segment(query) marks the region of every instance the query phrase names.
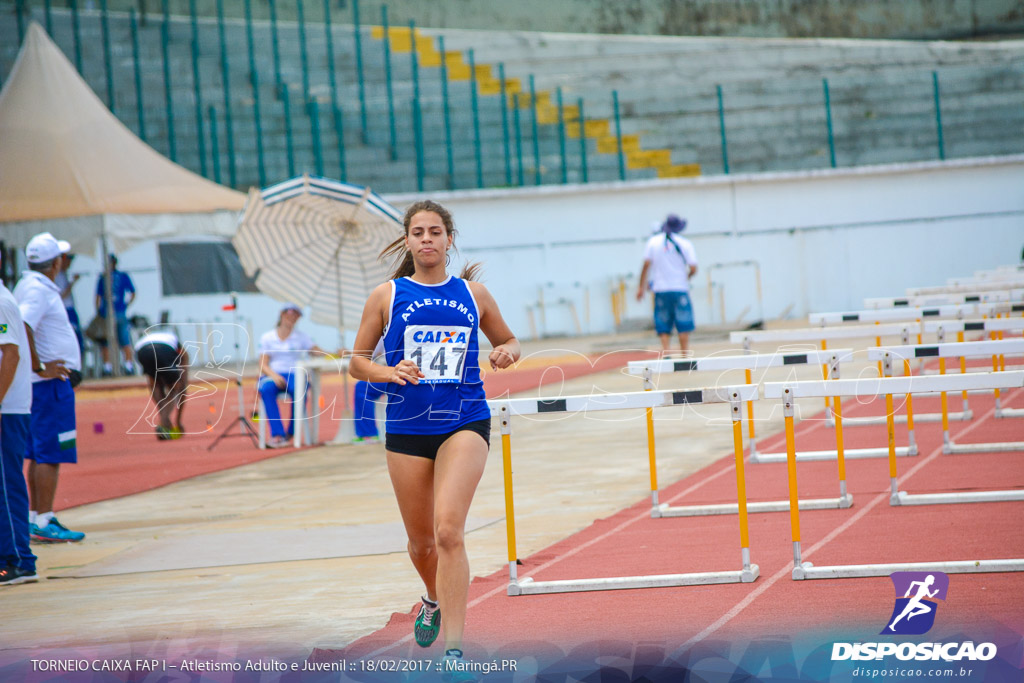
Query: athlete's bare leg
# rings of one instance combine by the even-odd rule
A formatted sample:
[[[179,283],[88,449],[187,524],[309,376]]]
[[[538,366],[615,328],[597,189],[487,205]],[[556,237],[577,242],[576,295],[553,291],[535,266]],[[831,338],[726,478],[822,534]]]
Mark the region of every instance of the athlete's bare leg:
[[[466,520],[474,494],[485,467],[488,450],[486,442],[478,433],[462,430],[446,440],[438,451],[434,480],[434,531],[437,547],[437,587],[446,649],[461,648],[466,613],[470,575],[464,537]]]

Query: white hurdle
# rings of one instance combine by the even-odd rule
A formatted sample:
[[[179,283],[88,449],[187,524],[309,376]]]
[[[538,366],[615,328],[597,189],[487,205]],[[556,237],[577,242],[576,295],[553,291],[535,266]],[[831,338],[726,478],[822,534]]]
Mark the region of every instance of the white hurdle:
[[[840,325],[857,322],[879,323],[915,320],[924,320],[930,318],[963,318],[967,316],[991,316],[1010,312],[1016,305],[1012,302],[953,304],[928,307],[898,307],[886,309],[871,309],[854,311],[813,313],[808,316],[809,323],[813,325]]]
[[[1024,317],[1008,318],[992,318],[981,320],[929,321],[924,324],[924,328],[927,333],[934,333],[939,343],[945,342],[947,333],[955,332],[957,336],[956,340],[960,342],[964,341],[964,332],[981,332],[989,335],[994,340],[1002,340],[1004,332],[1019,333],[1024,332]],[[995,417],[1000,418],[1024,417],[1024,409],[1010,409],[1002,408],[998,390],[996,390],[996,408]],[[997,359],[994,355],[993,360],[993,371],[1006,369],[1004,356]],[[960,373],[966,372],[966,359],[960,358]],[[965,409],[968,401],[967,391],[962,396]],[[1021,369],[1021,364],[1012,369]]]
[[[751,371],[770,368],[825,364],[838,374],[839,363],[850,360],[853,352],[849,349],[836,349],[829,351],[778,352],[771,354],[749,354],[734,356],[714,356],[701,358],[669,359],[629,362],[627,368],[628,374],[642,377],[645,391],[654,390],[653,375],[680,372],[695,372],[744,370],[747,385],[752,384]],[[652,517],[669,517],[700,516],[738,513],[738,506],[730,504],[679,506],[659,505],[656,476],[652,476]],[[839,498],[805,499],[798,501],[802,510],[848,508],[852,506],[852,496],[848,494],[842,454],[837,452],[839,463]],[[787,511],[790,501],[747,502],[747,513]],[[748,442],[751,462],[758,462],[757,457],[752,400],[746,403],[748,423]],[[648,425],[649,448],[652,467],[655,460],[653,417],[648,409]]]
[[[498,417],[501,425],[508,547],[509,571],[508,596],[520,595],[730,583],[751,583],[759,577],[759,567],[750,561],[745,485],[742,464],[742,402],[757,399],[757,387],[751,384],[722,388],[718,387],[684,391],[649,391],[614,394],[575,396],[535,399],[509,399],[488,401],[492,416]],[[511,416],[547,413],[572,413],[643,408],[649,410],[657,407],[708,403],[729,403],[731,407],[737,474],[737,486],[742,568],[735,571],[727,571],[547,581],[534,581],[532,577],[518,578],[511,454]],[[655,475],[652,462],[652,480]]]
[[[1020,301],[1024,299],[1024,288],[1013,289],[954,293],[943,293],[898,297],[865,298],[864,303],[864,309],[884,309],[906,307],[929,307],[943,305]]]
[[[912,334],[920,338],[921,326],[919,322],[905,321],[883,324],[804,328],[784,330],[750,331],[736,331],[730,333],[730,343],[743,343],[744,349],[749,350],[752,343],[819,342],[824,351],[830,343],[852,339],[874,337],[877,346],[881,346],[883,336],[899,336],[902,344],[908,344]],[[881,449],[851,449],[851,457],[879,457],[886,454]],[[758,454],[752,462],[777,462],[785,459],[783,454]],[[871,424],[875,418],[850,418],[846,426],[857,426],[861,424]],[[916,450],[911,446],[898,448],[897,455],[901,457],[916,455]],[[957,419],[970,419],[970,415],[953,413],[949,417]],[[898,423],[908,422],[908,415],[900,415],[895,418]],[[830,374],[829,367],[822,365],[823,378],[828,378]],[[831,459],[830,451],[819,455],[819,459]],[[827,397],[824,402],[827,409],[831,404]],[[879,363],[879,374],[883,374],[883,366]],[[801,454],[799,459],[808,459],[807,454]],[[831,413],[828,420],[833,425]],[[763,456],[768,456],[768,460],[761,460]]]
[[[949,357],[980,357],[1024,354],[1024,338],[992,341],[963,342],[901,347],[886,347],[869,349],[869,357],[876,356],[880,358],[939,357],[940,373],[944,373],[944,360]],[[956,444],[950,439],[947,416],[948,408],[947,394],[944,390],[941,394],[941,404],[943,420],[943,453],[963,453],[998,452],[1024,450],[1024,442],[1002,442],[967,444]],[[965,377],[990,373],[969,373],[956,376]],[[996,399],[996,411],[1001,411],[998,393]],[[1000,386],[979,388],[994,389],[998,392]],[[1007,372],[996,372],[997,375],[1012,374]],[[919,388],[914,393],[922,393]]]
[[[915,392],[930,392],[957,391],[970,388],[984,389],[1024,387],[1024,371],[994,373],[977,373],[961,375],[894,377],[870,379],[766,383],[764,387],[764,397],[782,399],[785,414],[790,496],[791,501],[797,500],[798,494],[793,423],[794,403],[797,398],[832,396],[874,397],[884,393],[890,415],[893,395]],[[1024,571],[1024,559],[972,560],[942,562],[841,565],[815,567],[812,563],[802,561],[799,510],[796,505],[791,505],[790,513],[794,563],[792,574],[794,580],[826,578],[844,578],[886,576],[896,571],[921,571],[936,570],[948,573],[970,573]],[[947,494],[913,497],[898,491],[893,428],[889,423],[890,504],[895,506],[913,504],[930,504],[944,502],[987,502],[993,500],[990,492]],[[1022,496],[1002,500],[1024,500],[1024,491],[1009,491],[1002,494]],[[950,500],[937,500],[938,496],[948,496]],[[976,500],[967,500],[974,495]]]

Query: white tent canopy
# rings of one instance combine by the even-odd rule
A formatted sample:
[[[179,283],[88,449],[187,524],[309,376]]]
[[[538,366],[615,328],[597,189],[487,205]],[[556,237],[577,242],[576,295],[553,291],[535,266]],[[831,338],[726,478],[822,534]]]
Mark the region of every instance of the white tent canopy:
[[[209,234],[232,237],[246,196],[205,179],[168,160],[139,139],[108,110],[38,23],[33,22],[0,95],[0,226],[5,242],[24,246],[32,235],[46,230],[71,243],[76,251],[94,252],[98,240],[104,238],[118,252],[142,241],[183,234]]]

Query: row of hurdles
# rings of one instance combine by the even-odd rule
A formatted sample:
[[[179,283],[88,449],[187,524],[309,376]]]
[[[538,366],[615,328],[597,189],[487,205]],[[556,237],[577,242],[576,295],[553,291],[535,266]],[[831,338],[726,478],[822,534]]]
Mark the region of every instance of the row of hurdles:
[[[944,454],[1024,451],[1024,442],[956,444],[949,437],[949,419],[970,420],[974,417],[967,403],[968,392],[995,392],[995,418],[1024,418],[1024,410],[1001,407],[999,391],[1024,388],[1024,371],[1005,369],[1005,356],[1024,356],[1024,337],[1000,338],[1024,331],[1024,318],[1008,317],[1024,310],[1013,296],[990,302],[944,304],[936,310],[900,304],[854,312],[811,315],[814,328],[734,332],[729,341],[743,345],[744,353],[696,358],[670,358],[629,362],[624,372],[642,379],[643,391],[544,398],[497,399],[488,402],[501,427],[509,569],[508,595],[522,595],[620,589],[755,582],[761,572],[750,556],[748,514],[789,511],[793,550],[793,580],[885,576],[896,571],[935,571],[965,573],[1024,571],[1024,559],[981,559],[926,562],[815,566],[801,559],[800,511],[852,508],[853,501],[846,484],[846,459],[887,457],[889,474],[889,502],[892,507],[1024,500],[1024,490],[953,491],[940,493],[914,494],[898,490],[898,458],[918,455],[913,421],[942,421]],[[722,571],[542,581],[518,576],[511,438],[513,417],[553,413],[576,414],[643,409],[646,415],[652,519],[734,514],[739,518],[740,568]],[[678,506],[660,503],[654,425],[654,409],[672,406],[695,406],[727,403],[730,412],[736,479],[736,503]],[[828,423],[835,430],[836,450],[798,452],[794,424],[799,412],[798,399],[824,399]],[[786,462],[788,500],[751,502],[747,500],[745,464]],[[800,499],[797,481],[797,462],[807,460],[835,460],[838,467],[838,497]],[[759,453],[755,444],[754,403],[760,400],[778,400],[784,419],[785,453]],[[654,378],[675,373],[744,371],[745,383],[726,383],[704,388],[658,389]],[[848,348],[828,349],[830,342],[875,337],[877,346],[866,348],[867,360],[878,365],[878,375],[841,378],[841,366],[855,360],[855,353]],[[887,445],[873,448],[849,449],[844,445],[844,427],[886,423]],[[822,379],[754,382],[753,372],[822,365]],[[886,414],[865,418],[843,419],[842,400],[866,401],[884,396]],[[939,395],[941,412],[913,415],[913,396]],[[750,347],[756,343],[790,344],[820,342],[821,348],[793,350],[782,346],[770,353],[754,353]],[[966,360],[993,357],[992,371],[968,372]],[[912,372],[911,363],[938,360],[938,373]],[[964,410],[950,413],[947,394],[960,392]],[[896,423],[906,424],[908,446],[896,447]],[[946,374],[946,360],[960,358],[960,373]],[[964,333],[980,333],[993,338],[965,341]],[[902,397],[905,413],[897,416],[893,401]],[[884,346],[881,339],[897,335],[901,344]],[[936,343],[920,343],[923,334],[936,334]],[[960,283],[955,296],[974,296]],[[744,448],[743,419],[748,421],[748,442]],[[1004,316],[969,320],[967,316]],[[955,332],[957,342],[944,341]]]

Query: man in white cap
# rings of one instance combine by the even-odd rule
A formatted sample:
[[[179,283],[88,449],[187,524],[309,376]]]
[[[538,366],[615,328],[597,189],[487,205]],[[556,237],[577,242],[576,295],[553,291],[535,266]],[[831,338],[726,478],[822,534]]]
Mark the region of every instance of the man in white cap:
[[[44,542],[74,542],[83,540],[85,533],[68,530],[55,517],[53,507],[60,465],[77,462],[75,403],[73,384],[80,380],[81,356],[76,339],[61,298],[61,292],[54,280],[62,265],[62,244],[49,233],[41,233],[30,240],[26,248],[29,270],[25,271],[14,292],[27,331],[33,371],[31,429],[26,455],[29,460],[28,484],[31,507],[29,514],[29,528],[33,540]]]
[[[30,433],[30,417],[32,398],[31,375],[31,355],[24,325],[17,302],[4,284],[0,281],[0,477],[3,495],[0,499],[0,587],[38,581],[35,568],[36,556],[31,552],[29,528],[29,498],[23,471],[27,440]]]

